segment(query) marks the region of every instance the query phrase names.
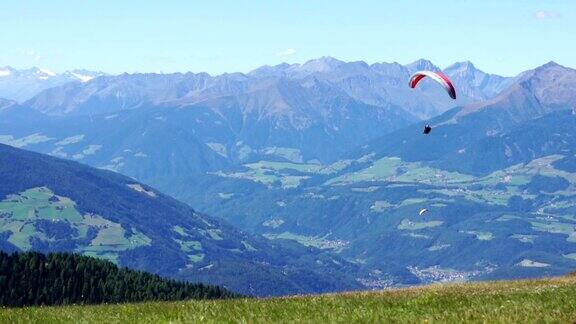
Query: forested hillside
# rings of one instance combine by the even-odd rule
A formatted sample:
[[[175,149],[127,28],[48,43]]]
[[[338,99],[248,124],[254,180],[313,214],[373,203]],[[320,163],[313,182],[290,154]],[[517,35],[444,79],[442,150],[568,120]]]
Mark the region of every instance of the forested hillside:
[[[34,252],[7,254],[0,251],[0,306],[53,305],[109,303],[195,299],[218,299],[236,297],[237,295],[220,287],[188,283],[165,279],[149,273],[119,268],[111,262],[81,255],[65,253],[57,253],[45,255]]]

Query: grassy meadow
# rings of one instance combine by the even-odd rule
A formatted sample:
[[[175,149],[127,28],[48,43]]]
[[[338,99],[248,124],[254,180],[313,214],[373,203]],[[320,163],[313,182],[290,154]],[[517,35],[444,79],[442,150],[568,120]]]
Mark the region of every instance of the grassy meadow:
[[[548,279],[436,285],[378,292],[367,292],[260,299],[244,299],[212,301],[156,302],[133,304],[50,307],[34,307],[7,309],[0,309],[0,323],[54,323],[65,322],[88,323],[182,323],[197,322],[220,323],[252,323],[291,322],[316,323],[337,322],[341,323],[360,322],[435,322],[440,323],[472,322],[501,323],[520,322],[549,322],[572,323],[576,320],[576,275]]]

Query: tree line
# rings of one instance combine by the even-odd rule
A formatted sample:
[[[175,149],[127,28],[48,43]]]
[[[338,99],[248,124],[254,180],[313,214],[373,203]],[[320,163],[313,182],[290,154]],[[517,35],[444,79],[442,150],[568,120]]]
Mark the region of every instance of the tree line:
[[[70,253],[54,253],[46,255],[35,252],[16,253],[10,254],[0,251],[0,305],[12,307],[35,305],[55,305],[113,303],[151,301],[163,301],[193,299],[221,299],[238,297],[238,295],[220,287],[194,283],[181,282],[174,280],[161,278],[160,276],[140,271],[125,269],[120,269],[112,262]]]

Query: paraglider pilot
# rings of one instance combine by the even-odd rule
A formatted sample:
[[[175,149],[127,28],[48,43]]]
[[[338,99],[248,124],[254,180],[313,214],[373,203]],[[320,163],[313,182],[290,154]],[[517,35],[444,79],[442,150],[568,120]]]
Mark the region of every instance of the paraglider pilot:
[[[426,124],[423,131],[423,134],[429,134],[431,131],[432,127],[430,125]]]

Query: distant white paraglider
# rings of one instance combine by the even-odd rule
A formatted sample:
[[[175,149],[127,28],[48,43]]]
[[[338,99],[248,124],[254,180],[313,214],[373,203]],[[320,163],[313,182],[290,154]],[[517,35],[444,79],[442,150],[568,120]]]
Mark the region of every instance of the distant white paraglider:
[[[420,210],[419,215],[420,216],[421,216],[428,212],[428,209],[424,208],[425,209]]]

